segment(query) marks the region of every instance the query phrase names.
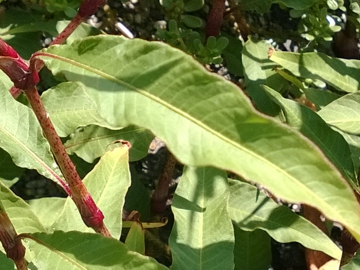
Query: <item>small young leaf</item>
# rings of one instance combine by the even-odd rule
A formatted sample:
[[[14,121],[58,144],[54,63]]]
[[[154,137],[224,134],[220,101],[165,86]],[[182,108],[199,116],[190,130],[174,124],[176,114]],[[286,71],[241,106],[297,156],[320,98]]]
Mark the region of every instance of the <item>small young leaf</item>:
[[[216,42],[216,37],[212,36],[211,36],[209,37],[208,37],[206,45],[206,48],[210,50],[213,50],[216,46],[217,40]]]
[[[181,18],[181,22],[182,22],[187,26],[191,28],[198,28],[202,26],[203,24],[201,18],[191,15],[182,15]]]
[[[188,1],[183,1],[185,2],[184,9],[187,12],[193,12],[200,9],[204,4],[204,0],[186,0]]]
[[[144,233],[145,233],[140,223],[136,222],[132,222],[132,224],[129,231],[125,241],[126,246],[131,250],[143,255],[145,254],[145,240]]]
[[[221,52],[228,46],[229,42],[228,38],[227,38],[223,36],[221,37],[218,39],[217,38],[216,45],[216,49],[220,52]]]

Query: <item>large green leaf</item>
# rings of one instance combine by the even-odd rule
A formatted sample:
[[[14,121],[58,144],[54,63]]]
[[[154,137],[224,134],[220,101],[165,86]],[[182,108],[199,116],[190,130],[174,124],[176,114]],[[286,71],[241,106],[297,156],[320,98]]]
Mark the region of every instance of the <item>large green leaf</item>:
[[[292,53],[288,52],[274,51],[269,58],[271,60],[288,70],[295,75],[300,77],[314,79],[319,79],[324,81],[338,90],[346,92],[356,92],[360,88],[359,84],[360,80],[360,74],[358,71],[360,67],[360,61],[356,60],[349,60],[334,58],[322,53]]]
[[[360,135],[360,93],[358,92],[356,93],[348,94],[332,102],[326,106],[318,112],[321,117],[330,125],[335,127],[345,132]]]
[[[262,184],[275,195],[291,202],[302,202],[318,208],[330,219],[336,220],[344,225],[360,240],[360,208],[350,187],[335,168],[315,145],[295,130],[255,111],[248,99],[237,86],[216,75],[209,73],[191,57],[180,51],[162,43],[139,40],[130,40],[116,36],[99,36],[76,41],[69,45],[53,46],[37,54],[36,57],[41,58],[54,74],[62,74],[69,80],[82,82],[86,87],[86,93],[96,104],[97,109],[102,118],[112,125],[122,127],[133,125],[146,128],[165,141],[170,150],[181,163],[198,166],[210,165],[229,170],[241,175],[245,178]]]
[[[234,243],[234,237],[232,224],[227,212],[228,188],[226,173],[216,169],[208,167],[199,168],[187,167],[176,190],[173,201],[172,208],[175,220],[173,229],[169,240],[169,244],[171,248],[173,260],[172,269],[234,269],[234,257],[233,253]]]
[[[246,43],[242,51],[242,58],[246,82],[246,91],[257,109],[266,114],[272,116],[277,116],[280,110],[278,105],[273,102],[265,92],[261,86],[263,85],[267,85],[279,91],[284,84],[284,79],[279,74],[274,71],[272,62],[268,58],[267,52],[269,47],[269,44],[263,41],[254,42],[251,38]]]
[[[339,169],[343,176],[347,178],[354,188],[358,188],[356,173],[352,162],[350,149],[348,144],[342,136],[327,125],[325,121],[316,113],[307,107],[296,102],[282,97],[279,93],[268,87],[264,86],[265,89],[270,96],[283,110],[286,116],[287,123],[299,131],[314,142],[324,153],[331,162]]]
[[[35,169],[41,174],[57,182],[61,174],[59,169],[54,159],[50,150],[50,147],[43,135],[39,124],[34,114],[31,109],[21,104],[15,100],[1,82],[0,83],[0,138],[0,147],[10,154],[14,163],[19,167]]]
[[[101,158],[99,162],[89,174],[85,177],[83,181],[92,197],[97,205],[103,213],[105,217],[104,222],[111,234],[115,238],[119,238],[120,236],[122,225],[122,209],[126,192],[130,184],[130,175],[128,167],[128,151],[126,147],[118,147],[113,150],[108,152]],[[69,197],[64,204],[62,211],[58,210],[62,202],[53,202],[52,206],[57,210],[53,215],[58,214],[54,224],[50,226],[50,230],[61,230],[66,231],[75,230],[93,232],[92,229],[86,227],[81,218],[78,211],[73,202]],[[42,207],[39,203],[32,207]]]
[[[75,231],[71,232],[55,231],[53,234],[35,233],[30,236],[38,241],[36,242],[31,239],[28,240],[30,248],[36,256],[32,263],[40,269],[63,270],[63,269],[70,270],[80,269],[82,270],[119,269],[129,270],[138,269],[142,269],[146,270],[155,269],[167,269],[166,267],[158,263],[153,259],[128,250],[126,245],[115,239],[104,237],[98,234],[81,233]]]
[[[235,238],[234,258],[235,264],[235,270],[268,270],[271,263],[272,258],[271,253],[270,237],[267,233],[261,230],[249,231],[243,231],[236,225],[234,226]]]
[[[132,146],[130,150],[130,161],[134,161],[142,159],[147,155],[149,146],[154,136],[149,132],[143,128],[139,128],[134,126],[130,126],[119,130],[113,130],[93,125],[91,125],[77,130],[65,144],[66,149],[69,154],[75,153],[86,161],[91,163],[97,158],[101,156],[106,152],[109,145],[117,140],[122,140],[129,141]]]
[[[287,207],[278,205],[255,187],[249,184],[234,180],[230,180],[230,194],[228,211],[231,218],[241,230],[252,231],[256,229],[260,229],[265,231],[273,238],[279,242],[283,243],[296,241],[308,248],[316,250],[320,250],[333,257],[339,259],[341,258],[341,250],[320,230],[314,225],[302,217],[295,214]]]

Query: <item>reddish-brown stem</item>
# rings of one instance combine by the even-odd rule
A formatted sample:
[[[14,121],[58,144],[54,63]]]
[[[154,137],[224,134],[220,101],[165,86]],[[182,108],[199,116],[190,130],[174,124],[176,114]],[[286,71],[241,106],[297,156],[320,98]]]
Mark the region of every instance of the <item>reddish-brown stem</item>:
[[[169,152],[166,161],[163,171],[160,176],[159,179],[158,184],[152,196],[151,203],[151,209],[153,213],[159,214],[164,212],[166,208],[166,203],[169,196],[169,185],[171,181],[175,167],[176,163],[176,160],[172,153]]]
[[[69,185],[71,192],[71,196],[79,211],[84,222],[87,226],[92,228],[97,232],[105,236],[111,237],[109,232],[103,222],[104,216],[93,200],[91,196],[82,182],[80,177],[77,172],[73,163],[69,157],[50,119],[48,114],[45,109],[38,93],[37,89],[34,87],[25,91],[24,92],[28,99],[39,122],[43,131],[44,136],[48,141],[51,147],[51,149],[64,177]]]
[[[315,269],[321,268],[322,266],[332,260],[333,260],[331,257],[321,251],[313,250],[306,248],[305,251],[306,262],[309,270],[312,266]],[[315,225],[324,233],[327,235],[327,230],[324,222],[322,222],[320,218],[321,214],[318,210],[312,207],[307,205],[303,205],[303,216]]]
[[[206,37],[213,36],[217,37],[220,33],[221,27],[223,21],[223,17],[225,10],[225,0],[213,0],[213,2],[207,21],[206,25],[205,30]]]
[[[77,14],[65,28],[52,42],[50,45],[61,44],[65,42],[68,37],[72,34],[79,25],[83,22],[84,18]]]
[[[24,270],[28,269],[24,258],[25,254],[25,248],[22,244],[21,240],[18,236],[10,220],[2,206],[0,204],[0,240],[8,258],[13,260],[18,270]]]
[[[95,13],[98,8],[105,3],[105,0],[83,0],[76,15],[66,27],[53,41],[50,45],[61,44],[65,42],[66,40],[83,21],[88,17]]]

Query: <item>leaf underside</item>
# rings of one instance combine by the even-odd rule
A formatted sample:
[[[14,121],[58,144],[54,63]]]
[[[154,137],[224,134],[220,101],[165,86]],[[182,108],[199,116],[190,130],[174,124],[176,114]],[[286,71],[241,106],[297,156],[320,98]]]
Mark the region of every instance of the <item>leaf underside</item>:
[[[50,70],[55,74],[62,73],[69,81],[79,81],[86,86],[85,93],[95,103],[99,115],[111,125],[118,127],[133,125],[146,128],[165,141],[171,152],[184,164],[199,166],[210,165],[235,172],[245,178],[262,184],[276,196],[291,202],[302,202],[318,208],[329,218],[341,222],[360,240],[360,208],[350,187],[335,168],[325,157],[313,143],[292,129],[256,112],[245,95],[233,84],[216,75],[210,74],[193,59],[180,51],[162,43],[139,40],[130,40],[114,36],[98,36],[75,41],[71,45],[53,46],[35,55],[43,60]]]

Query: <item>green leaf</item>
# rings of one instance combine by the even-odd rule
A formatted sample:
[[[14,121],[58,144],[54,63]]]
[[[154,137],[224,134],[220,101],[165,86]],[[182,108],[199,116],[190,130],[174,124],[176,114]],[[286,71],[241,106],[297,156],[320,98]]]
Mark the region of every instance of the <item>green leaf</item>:
[[[169,240],[169,244],[172,251],[173,260],[172,269],[234,269],[233,257],[234,239],[232,224],[226,210],[228,194],[226,173],[213,168],[200,168],[188,167],[184,172],[175,193],[172,206],[175,221],[173,229]]]
[[[131,250],[141,254],[144,255],[145,253],[145,242],[144,231],[140,223],[136,222],[132,222],[131,226],[125,241],[126,246]]]
[[[40,222],[38,218],[31,210],[28,204],[19,197],[15,195],[12,191],[2,184],[0,180],[0,198],[1,202],[15,229],[18,234],[23,233],[28,233],[45,231],[45,229]]]
[[[234,257],[235,265],[235,270],[268,270],[272,259],[270,241],[271,240],[268,234],[262,230],[246,231],[241,230],[238,226],[234,225],[235,239]]]
[[[104,222],[113,237],[118,239],[120,236],[122,225],[122,209],[124,202],[125,195],[130,184],[130,175],[128,167],[128,148],[124,146],[122,147],[118,147],[111,151],[105,153],[93,170],[85,177],[83,181],[93,199],[105,216]],[[52,230],[60,229],[64,231],[77,230],[87,232],[92,232],[92,228],[87,228],[83,222],[75,205],[71,199],[67,198],[63,209],[60,214],[56,219],[55,223],[51,227]]]
[[[11,259],[7,258],[5,254],[4,253],[0,251],[0,264],[3,269],[16,269],[14,263]]]
[[[49,89],[42,94],[41,98],[47,111],[49,114],[50,118],[54,125],[59,136],[66,137],[72,133],[80,126],[86,126],[92,124],[98,124],[102,126],[111,128],[112,126],[109,124],[101,117],[97,111],[96,105],[86,94],[84,85],[80,83],[72,83],[66,82]]]
[[[59,217],[62,213],[66,200],[66,198],[59,198],[53,197],[51,198],[42,198],[30,200],[28,202],[30,208],[33,212],[38,218],[41,222],[44,227],[50,231],[53,230],[52,225]]]
[[[203,7],[204,3],[204,0],[189,0],[187,1],[183,1],[185,2],[184,9],[187,12],[193,12],[197,10],[198,10]]]
[[[0,27],[0,37],[4,40],[10,45],[14,47],[19,54],[26,59],[30,57],[30,55],[36,51],[41,49],[42,47],[40,42],[28,42],[34,40],[40,41],[42,31],[49,32],[54,36],[58,35],[57,34],[55,28],[55,21],[51,20],[44,20],[44,16],[43,16],[36,12],[32,12],[23,10],[16,8],[10,8],[5,10],[7,12],[2,12],[1,16]]]
[[[315,143],[323,152],[327,157],[339,170],[346,179],[352,184],[353,188],[358,188],[356,172],[352,162],[350,149],[348,144],[345,140],[342,135],[330,128],[322,118],[316,113],[307,107],[300,104],[294,101],[284,98],[278,93],[272,89],[264,85],[265,89],[270,96],[283,110],[286,116],[287,123],[299,131]]]
[[[355,168],[359,168],[360,166],[360,137],[355,135],[350,134],[339,131],[340,135],[341,133],[342,135],[347,142],[350,148],[351,153],[351,157],[353,161],[354,167]]]
[[[226,66],[231,73],[237,76],[243,76],[242,54],[242,51],[243,45],[241,41],[229,35],[223,34],[229,41],[229,43],[223,51],[224,58],[226,63]]]
[[[82,269],[80,270],[121,269],[127,270],[138,269],[167,269],[166,267],[158,263],[153,259],[128,250],[125,245],[116,239],[104,237],[98,234],[81,233],[76,231],[70,232],[56,231],[52,234],[40,233],[35,233],[28,236],[32,237],[28,240],[30,248],[35,254],[35,260],[32,262],[40,269],[46,269],[61,270],[65,269],[69,270]]]
[[[98,29],[94,27],[93,27],[86,23],[81,23],[76,29],[66,40],[67,43],[69,44],[73,42],[74,40],[86,37],[93,35],[97,35],[101,33],[102,32]],[[56,25],[56,30],[57,28],[58,33],[61,33],[64,28],[70,23],[70,21],[64,20],[62,21],[58,21]]]
[[[40,126],[34,114],[31,109],[21,104],[15,100],[0,81],[0,116],[0,147],[10,154],[14,163],[19,167],[33,169],[37,170],[41,174],[57,183],[61,173],[51,153],[49,144],[43,136]]]
[[[24,171],[24,169],[22,168],[17,167],[13,162],[10,155],[2,149],[0,147],[0,178],[4,185],[5,185],[10,188],[11,186],[17,182]]]
[[[316,105],[317,110],[319,110],[321,109],[333,101],[337,99],[342,96],[326,90],[315,89],[311,88],[304,88],[303,90],[305,94],[307,99],[308,99]]]
[[[241,230],[252,231],[256,229],[260,229],[265,231],[278,242],[286,243],[295,241],[310,249],[323,251],[334,258],[340,259],[342,254],[341,250],[319,229],[314,225],[304,218],[295,214],[287,207],[278,205],[255,187],[246,183],[234,180],[230,180],[230,193],[228,211],[231,218]]]
[[[231,171],[263,185],[276,196],[290,202],[302,202],[320,209],[329,219],[336,220],[346,226],[360,241],[360,208],[351,188],[332,164],[324,156],[315,145],[295,130],[255,111],[248,99],[237,86],[216,75],[210,73],[190,56],[163,43],[138,40],[130,40],[117,36],[97,36],[75,41],[70,45],[53,46],[35,55],[43,60],[54,74],[62,73],[68,80],[81,81],[86,87],[86,93],[95,103],[100,116],[112,125],[120,127],[134,125],[148,129],[164,141],[170,150],[181,163],[196,166],[211,165]]]
[[[145,187],[144,183],[140,179],[136,169],[134,163],[130,164],[131,178],[131,185],[129,188],[125,198],[125,203],[124,208],[129,212],[135,210],[139,212],[141,216],[141,220],[149,220],[150,216],[150,202],[149,189]]]
[[[255,10],[259,12],[259,13],[263,13],[269,10],[272,3],[280,3],[290,8],[292,8],[298,10],[303,10],[308,8],[314,4],[318,0],[304,0],[300,1],[296,0],[255,0],[257,1],[251,0],[236,0],[236,2],[240,2],[241,8],[247,10]]]
[[[345,132],[360,135],[360,93],[358,92],[356,93],[348,94],[334,101],[319,111],[318,113],[328,124],[337,128]]]
[[[149,132],[143,128],[132,126],[118,130],[111,130],[97,126],[91,125],[77,130],[72,135],[70,140],[66,141],[65,146],[68,153],[71,154],[75,153],[87,162],[92,163],[97,158],[103,155],[107,151],[110,144],[117,140],[122,140],[129,141],[132,146],[130,150],[130,161],[136,161],[142,159],[147,155],[149,146],[154,136]]]
[[[360,67],[360,61],[354,60],[347,60],[338,58],[334,58],[321,53],[294,53],[274,51],[270,57],[271,60],[284,67],[296,76],[303,77],[301,78],[319,79],[324,81],[338,90],[346,92],[355,92],[359,90],[360,74],[358,71]]]
[[[358,251],[357,254],[353,257],[349,263],[344,266],[341,267],[341,270],[358,270],[360,266],[360,254]]]
[[[274,116],[278,115],[280,109],[269,97],[262,88],[261,85],[267,85],[277,90],[280,90],[284,83],[284,79],[277,73],[273,69],[274,66],[272,62],[268,60],[267,52],[270,45],[264,41],[260,42],[256,42],[250,39],[245,43],[242,53],[242,60],[245,74],[246,92],[251,98],[256,108],[267,115]]]
[[[144,157],[147,153],[148,147],[153,137],[151,133],[142,128],[130,127],[118,130],[119,128],[108,123],[97,113],[96,104],[85,94],[85,86],[80,83],[61,83],[42,94],[42,100],[57,131],[60,136],[65,137],[74,132],[69,140],[65,144],[68,153],[71,154],[75,153],[87,162],[91,163],[106,152],[108,145],[115,141],[120,139],[129,141],[132,145],[130,152],[130,161],[138,160]],[[75,131],[79,127],[85,127],[83,128]]]
[[[199,17],[191,15],[181,15],[181,22],[183,22],[187,27],[194,28],[198,28],[202,26],[203,25],[203,21]]]

